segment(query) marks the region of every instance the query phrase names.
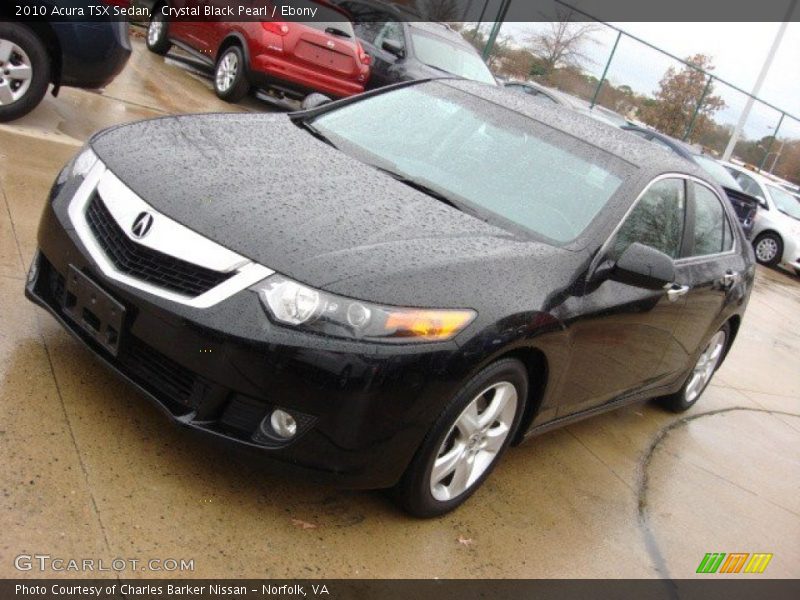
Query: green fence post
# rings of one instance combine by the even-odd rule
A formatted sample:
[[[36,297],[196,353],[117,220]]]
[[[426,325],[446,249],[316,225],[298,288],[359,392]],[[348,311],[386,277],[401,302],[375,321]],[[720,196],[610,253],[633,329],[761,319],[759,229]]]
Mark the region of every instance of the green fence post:
[[[500,29],[504,21],[505,16],[507,13],[511,0],[503,0],[498,15],[497,20],[495,21],[484,49],[482,55],[483,60],[486,61],[491,53]]]
[[[490,0],[486,0],[484,4],[472,35],[473,42],[476,40],[486,12]]]
[[[768,158],[770,153],[771,148],[776,139],[784,118],[786,114],[782,112],[780,118],[773,134],[768,144],[763,157],[759,165],[758,170],[759,172],[763,169]]]
[[[713,80],[713,76],[709,75],[708,79],[701,95],[696,106],[690,121],[684,134],[682,140],[685,142],[692,132],[698,115],[702,106],[704,100],[708,93]]]
[[[605,80],[611,63],[616,51],[619,42],[622,35],[622,31],[618,31],[615,41],[601,77],[596,88],[590,104],[590,109],[594,107],[602,86]]]

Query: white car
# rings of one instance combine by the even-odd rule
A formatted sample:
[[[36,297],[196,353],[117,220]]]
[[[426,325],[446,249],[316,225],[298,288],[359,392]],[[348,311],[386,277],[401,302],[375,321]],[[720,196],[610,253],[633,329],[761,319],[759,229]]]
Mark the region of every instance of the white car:
[[[793,268],[800,277],[800,200],[780,185],[754,172],[730,163],[723,163],[746,192],[758,198],[760,206],[755,221],[752,237],[756,258],[759,263],[770,266],[781,264]]]

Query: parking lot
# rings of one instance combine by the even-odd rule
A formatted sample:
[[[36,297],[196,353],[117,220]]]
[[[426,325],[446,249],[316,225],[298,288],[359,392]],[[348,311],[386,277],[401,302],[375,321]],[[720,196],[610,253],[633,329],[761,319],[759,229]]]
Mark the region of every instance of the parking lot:
[[[194,571],[169,573],[185,577],[384,577],[388,578],[557,577],[691,577],[707,552],[766,552],[774,555],[764,577],[797,577],[800,569],[800,277],[759,267],[749,309],[730,355],[697,407],[678,417],[652,404],[632,406],[532,439],[508,453],[494,474],[467,505],[442,518],[422,522],[403,515],[382,493],[340,491],[281,476],[234,453],[222,454],[203,440],[172,426],[148,401],[106,369],[48,315],[22,297],[27,267],[36,249],[36,226],[51,183],[61,167],[96,129],[135,120],[183,112],[279,110],[278,105],[251,98],[233,108],[215,98],[208,81],[180,63],[147,53],[140,40],[135,40],[135,53],[124,73],[101,95],[67,88],[25,118],[0,128],[0,431],[2,490],[0,576],[17,577],[14,556],[37,553],[66,558],[194,559]],[[120,573],[127,578],[160,575],[139,570]],[[43,576],[82,575],[50,572]]]

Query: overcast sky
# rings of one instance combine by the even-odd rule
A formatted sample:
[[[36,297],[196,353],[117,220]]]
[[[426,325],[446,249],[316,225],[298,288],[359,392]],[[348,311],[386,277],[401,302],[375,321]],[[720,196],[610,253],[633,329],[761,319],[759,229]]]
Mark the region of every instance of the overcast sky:
[[[716,75],[742,89],[751,91],[779,26],[779,23],[614,23],[615,26],[679,57],[700,53],[712,56]],[[770,70],[758,97],[800,118],[800,23],[794,22],[789,24]],[[658,83],[666,70],[674,62],[655,51],[623,36],[607,76],[614,85],[627,84],[637,92],[652,94],[658,87]],[[586,64],[586,70],[599,77],[610,52],[616,33],[608,27],[593,35],[598,43],[585,45],[585,49],[595,64]],[[770,128],[777,124],[779,113],[756,103],[744,131],[748,138],[759,138],[770,133]],[[731,89],[717,84],[715,92],[723,97],[729,107],[717,113],[717,121],[725,123],[735,123],[747,98]],[[510,34],[520,40],[548,25],[544,23],[505,23],[500,34]],[[778,135],[800,138],[800,124],[786,118]]]

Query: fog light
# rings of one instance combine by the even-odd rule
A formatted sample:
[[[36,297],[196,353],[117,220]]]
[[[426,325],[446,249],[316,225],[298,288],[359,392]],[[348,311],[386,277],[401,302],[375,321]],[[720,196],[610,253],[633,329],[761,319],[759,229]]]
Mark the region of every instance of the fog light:
[[[275,434],[285,439],[289,439],[295,436],[297,432],[297,423],[293,416],[286,412],[280,409],[276,409],[272,414],[270,418],[270,424]]]

